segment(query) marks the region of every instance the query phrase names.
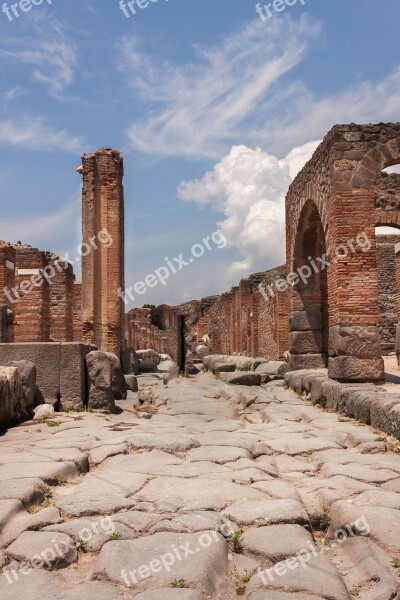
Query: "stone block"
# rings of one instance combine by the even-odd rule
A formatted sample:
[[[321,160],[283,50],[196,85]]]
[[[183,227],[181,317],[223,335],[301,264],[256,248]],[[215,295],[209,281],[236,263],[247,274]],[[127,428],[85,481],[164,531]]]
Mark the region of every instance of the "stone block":
[[[21,379],[17,368],[0,366],[0,427],[5,427],[10,424],[17,422],[26,415],[25,404]]]
[[[225,373],[223,371],[220,375],[221,380],[229,384],[234,385],[260,386],[261,382],[261,375],[257,373],[250,371],[239,371],[232,373]]]
[[[125,380],[127,389],[130,391],[134,392],[138,392],[138,385],[137,378],[135,375],[131,374],[127,374],[125,375],[124,376]]]
[[[139,358],[137,354],[133,348],[128,348],[121,351],[121,364],[123,371],[123,373],[128,375],[131,374],[137,375],[139,372]]]
[[[113,392],[114,400],[125,400],[127,397],[127,389],[123,371],[121,367],[121,363],[118,357],[114,353],[106,352],[107,355],[112,364],[112,388]]]
[[[315,310],[310,312],[302,311],[295,311],[290,315],[289,320],[289,331],[293,332],[300,331],[321,330],[322,322],[322,315],[321,311]]]
[[[400,406],[400,394],[377,393],[372,396],[373,400],[370,407],[370,424],[375,427],[384,431],[390,435],[395,435],[391,433],[396,429],[393,425],[393,409]]]
[[[346,382],[358,382],[381,381],[384,379],[384,364],[382,358],[366,359],[359,358],[348,356],[336,356],[338,357],[329,358],[329,377],[336,380]]]
[[[86,355],[86,362],[88,375],[89,391],[88,403],[91,408],[105,410],[111,412],[115,412],[115,403],[112,386],[113,372],[113,364],[107,353],[99,351],[93,351]]]
[[[11,361],[4,366],[8,366],[17,368],[21,379],[25,406],[28,412],[34,408],[35,404],[35,399],[37,387],[36,386],[36,367],[32,362],[24,360],[19,361]]]
[[[217,363],[214,367],[214,374],[218,374],[222,372],[235,372],[236,369],[235,364],[231,363]]]
[[[42,343],[20,343],[0,344],[0,364],[3,365],[11,361],[19,361],[24,360],[29,361],[36,366],[36,377],[37,391],[35,404],[45,403],[54,404],[58,402],[60,395],[60,365],[61,343],[57,342],[46,342]]]
[[[145,350],[140,350],[136,351],[137,357],[141,360],[144,365],[151,365],[156,366],[160,363],[161,359],[161,357],[158,353],[151,349],[147,349]]]
[[[397,323],[396,328],[396,334],[395,349],[398,363],[400,364],[400,323]]]
[[[322,353],[318,353],[314,354],[290,354],[289,363],[292,370],[315,369],[322,369],[326,368],[327,360],[326,354]]]
[[[79,409],[85,406],[87,398],[87,379],[85,358],[88,353],[92,351],[93,346],[81,343],[62,343],[60,357],[60,391],[61,405],[62,409]]]
[[[320,331],[298,331],[289,333],[289,347],[291,355],[296,354],[302,355],[307,354],[314,354],[321,353],[323,349],[323,343],[322,336]]]
[[[378,328],[374,326],[348,326],[336,325],[329,328],[329,356],[333,357],[346,356],[364,359],[379,359],[382,355],[382,351],[380,335]]]

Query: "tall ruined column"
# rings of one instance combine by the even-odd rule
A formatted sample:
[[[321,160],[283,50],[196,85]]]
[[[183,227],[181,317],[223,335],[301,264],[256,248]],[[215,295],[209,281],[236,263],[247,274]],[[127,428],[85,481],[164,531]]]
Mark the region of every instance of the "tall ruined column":
[[[83,176],[82,209],[82,231],[83,235],[82,256],[82,290],[83,334],[85,342],[95,344],[100,350],[112,352],[119,356],[124,344],[125,323],[124,316],[124,303],[117,291],[124,291],[124,209],[123,174],[123,159],[118,151],[106,148],[83,156],[82,166],[78,170]]]

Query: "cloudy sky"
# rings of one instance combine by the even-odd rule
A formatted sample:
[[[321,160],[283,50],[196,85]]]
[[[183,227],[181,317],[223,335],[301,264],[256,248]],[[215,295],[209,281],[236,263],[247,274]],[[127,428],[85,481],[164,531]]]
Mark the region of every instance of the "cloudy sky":
[[[119,7],[119,0],[44,0],[42,4],[9,19],[6,12],[0,12],[0,177],[1,203],[0,240],[21,241],[61,254],[75,254],[80,240],[80,176],[75,172],[82,154],[107,145],[120,149],[125,157],[126,255],[126,283],[128,287],[178,255],[191,256],[191,247],[220,228],[228,241],[225,248],[214,245],[166,283],[154,288],[134,303],[177,303],[226,290],[243,276],[284,262],[284,196],[289,184],[333,123],[398,121],[400,116],[400,57],[398,51],[400,8],[399,0],[305,0],[263,22],[255,12],[255,0],[155,0],[127,18]]]

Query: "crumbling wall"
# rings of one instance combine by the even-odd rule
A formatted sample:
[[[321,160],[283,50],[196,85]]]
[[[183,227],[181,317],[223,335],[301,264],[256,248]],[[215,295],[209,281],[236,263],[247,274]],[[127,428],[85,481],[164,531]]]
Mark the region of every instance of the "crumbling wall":
[[[379,235],[377,238],[377,259],[379,290],[378,299],[380,318],[380,322],[378,326],[382,340],[382,346],[383,354],[388,354],[395,351],[396,326],[397,322],[396,307],[396,291],[395,268],[395,247],[400,241],[400,235]]]

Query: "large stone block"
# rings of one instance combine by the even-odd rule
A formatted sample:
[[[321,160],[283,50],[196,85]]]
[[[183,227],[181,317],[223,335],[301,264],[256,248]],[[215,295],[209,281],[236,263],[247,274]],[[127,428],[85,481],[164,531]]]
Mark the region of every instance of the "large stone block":
[[[112,364],[113,369],[112,380],[112,385],[114,400],[125,400],[127,397],[127,386],[125,380],[123,371],[121,367],[121,363],[119,359],[115,354],[107,352],[106,353],[110,360]]]
[[[337,357],[329,358],[329,365],[328,369],[330,378],[340,381],[347,382],[359,382],[382,381],[384,378],[384,363],[382,358],[366,359],[357,358],[349,356],[339,356]]]
[[[89,392],[88,403],[91,408],[115,412],[115,404],[112,385],[113,375],[113,364],[106,352],[93,351],[86,355],[86,360],[89,388]]]
[[[220,375],[221,380],[229,384],[234,385],[256,386],[260,386],[261,382],[261,374],[250,371],[238,371],[233,373],[225,372],[221,372]]]
[[[59,401],[60,393],[60,367],[61,343],[56,342],[52,343],[22,343],[0,344],[0,364],[3,365],[11,361],[19,361],[24,360],[32,362],[36,367],[37,381],[36,379],[37,389],[35,404],[45,403],[54,404]]]
[[[139,372],[139,358],[137,354],[133,348],[128,348],[121,351],[121,364],[123,371],[123,373],[127,375],[132,374],[137,375]]]
[[[315,369],[321,369],[326,368],[326,364],[327,358],[326,354],[320,353],[314,354],[290,354],[290,358],[289,363],[292,370]]]
[[[378,328],[374,326],[347,326],[337,325],[329,328],[329,356],[333,357],[342,356],[347,356],[364,359],[371,359],[380,358],[382,354],[381,340]]]
[[[17,368],[21,379],[25,406],[28,412],[33,410],[35,404],[35,400],[37,388],[36,383],[36,366],[30,361],[23,360],[19,361],[11,361],[4,366]]]
[[[23,391],[21,379],[17,368],[0,366],[0,427],[4,427],[20,420],[26,415]]]
[[[81,343],[62,343],[60,355],[60,391],[61,405],[63,409],[78,409],[85,406],[87,398],[87,381],[85,357],[90,352],[96,347],[90,345]]]
[[[322,336],[320,331],[297,331],[289,333],[289,348],[291,354],[305,355],[306,354],[315,354],[322,353],[323,349],[323,343]]]
[[[302,311],[295,311],[290,315],[289,320],[289,331],[301,331],[320,330],[322,325],[322,315],[321,311],[315,310],[310,312]]]

